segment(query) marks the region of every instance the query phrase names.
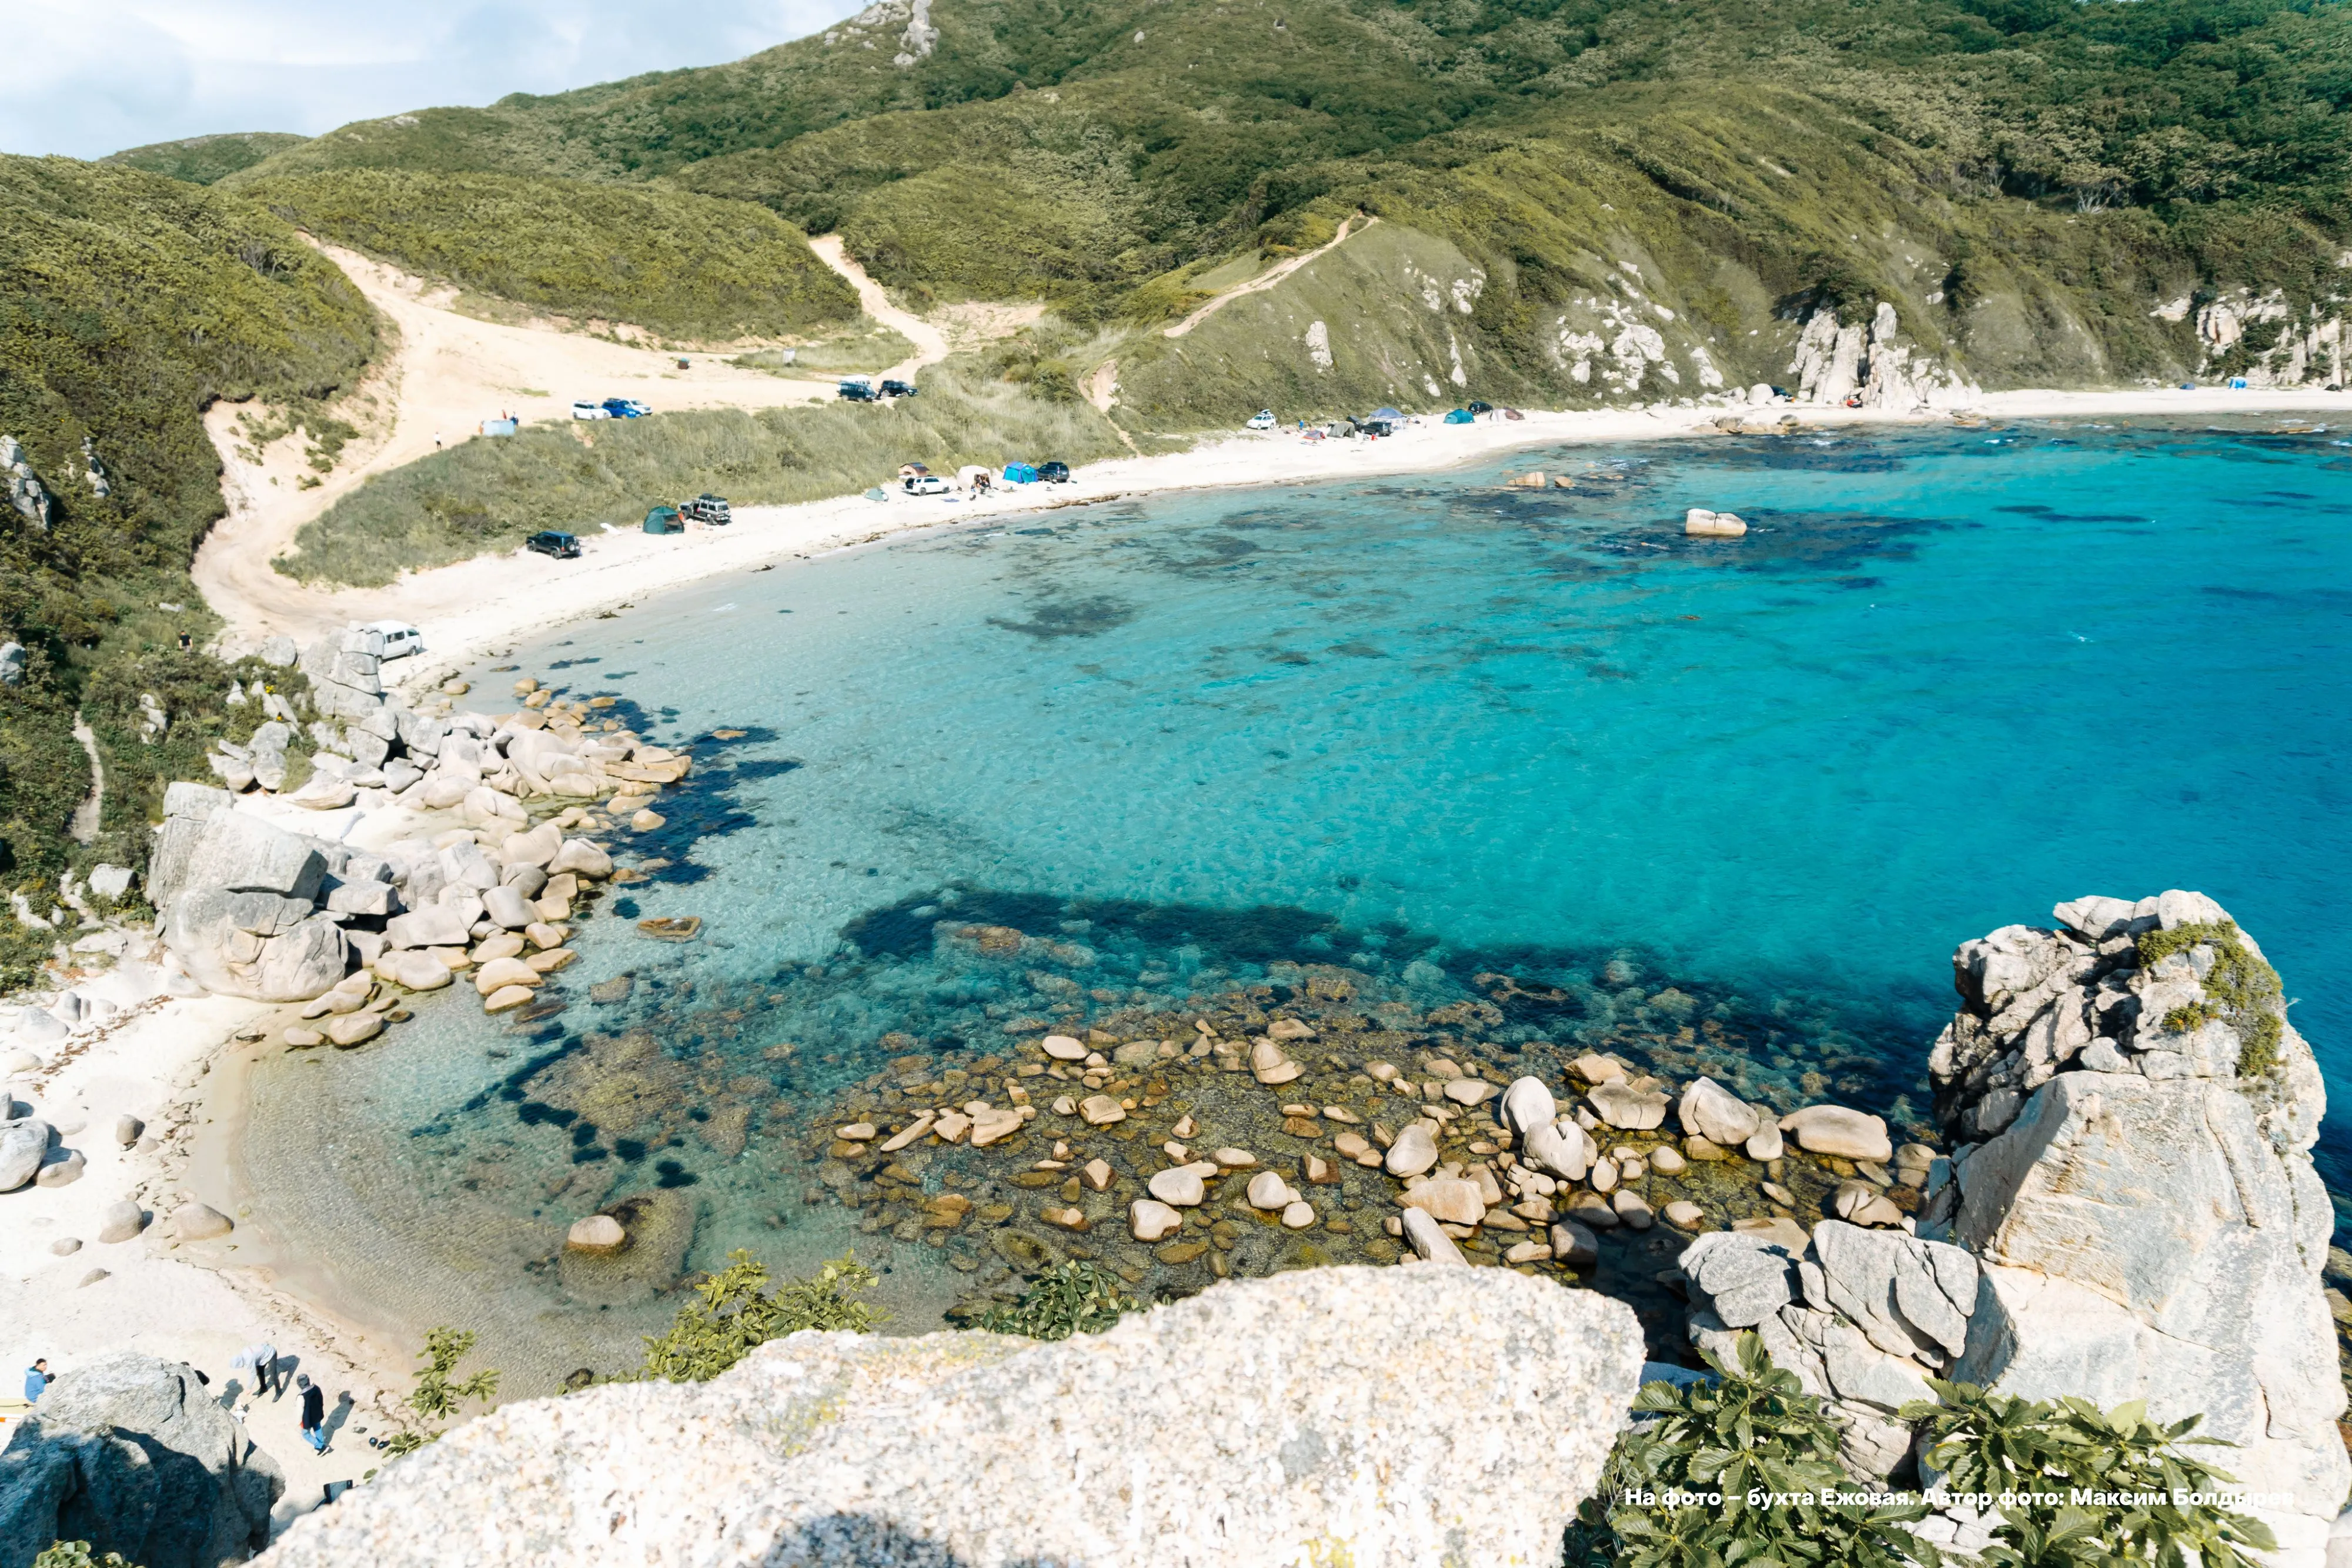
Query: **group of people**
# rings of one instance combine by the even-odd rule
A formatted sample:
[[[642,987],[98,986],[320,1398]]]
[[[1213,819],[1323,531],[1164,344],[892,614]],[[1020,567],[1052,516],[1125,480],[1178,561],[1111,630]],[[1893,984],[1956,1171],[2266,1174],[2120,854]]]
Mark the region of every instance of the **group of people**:
[[[252,1371],[255,1395],[284,1395],[287,1386],[275,1346],[264,1342],[246,1348],[231,1362],[232,1371]],[[300,1396],[300,1432],[314,1452],[323,1455],[329,1451],[329,1439],[324,1427],[325,1405],[323,1391],[306,1373],[295,1376],[294,1386]],[[37,1405],[57,1375],[49,1372],[47,1358],[37,1358],[26,1371],[23,1397],[29,1404]],[[195,1374],[201,1382],[210,1382],[200,1370]]]

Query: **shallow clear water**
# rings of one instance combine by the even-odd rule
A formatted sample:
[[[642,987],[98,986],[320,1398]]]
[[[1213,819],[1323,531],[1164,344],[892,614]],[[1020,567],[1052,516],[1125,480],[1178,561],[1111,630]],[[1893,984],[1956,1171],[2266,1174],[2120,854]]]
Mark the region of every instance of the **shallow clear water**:
[[[608,1309],[584,1329],[528,1260],[570,1219],[655,1170],[702,1207],[694,1265],[743,1244],[791,1260],[842,1244],[837,1215],[800,1203],[806,1168],[768,1147],[762,1129],[899,1052],[998,1050],[1011,1023],[1182,1003],[1296,961],[1348,966],[1375,996],[1427,1005],[1495,990],[1498,971],[1559,994],[1508,1013],[1495,1039],[1668,1042],[1696,1015],[1727,1022],[1708,1039],[1748,1092],[1788,1103],[1815,1093],[1924,1110],[1924,1052],[1948,1010],[1950,948],[2074,895],[2200,888],[2229,907],[2275,962],[2337,1093],[2352,1077],[2352,938],[2335,902],[2352,868],[2342,822],[2352,705],[2352,449],[2321,435],[2030,426],[2005,431],[1562,449],[1435,477],[1097,505],[719,580],[521,650],[510,663],[579,694],[618,693],[666,739],[699,739],[696,779],[645,851],[674,862],[620,911],[705,917],[701,942],[657,946],[610,917],[590,925],[564,1016],[521,1028],[431,1006],[381,1050],[266,1064],[257,1079],[254,1176],[283,1228],[341,1257],[327,1226],[380,1238],[333,1266],[347,1292],[485,1295],[589,1343],[667,1314],[664,1302]],[[565,1126],[526,1121],[532,1062],[638,1020],[700,1074],[700,1106],[751,1108],[743,1154],[691,1136],[583,1166]],[[1074,950],[1009,958],[933,939],[939,920],[1007,925]],[[894,1286],[917,1315],[957,1284],[921,1248],[901,1247]],[[1685,541],[1678,519],[1692,504],[1739,510],[1754,530],[1741,541]],[[1532,466],[1587,476],[1572,491],[1503,492],[1496,480]],[[627,969],[640,981],[629,1004],[590,1009],[586,984]],[[2343,1137],[2322,1146],[2331,1186],[2352,1190]],[[299,1148],[322,1117],[339,1127],[332,1155]]]

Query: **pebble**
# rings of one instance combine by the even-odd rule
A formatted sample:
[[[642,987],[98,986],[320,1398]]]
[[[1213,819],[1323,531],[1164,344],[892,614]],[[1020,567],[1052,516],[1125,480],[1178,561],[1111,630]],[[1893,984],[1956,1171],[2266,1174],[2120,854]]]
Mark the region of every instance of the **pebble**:
[[[1400,1077],[1400,1071],[1392,1064],[1383,1061],[1375,1061],[1367,1064],[1364,1070],[1367,1075],[1382,1083],[1393,1083]]]
[[[1211,1157],[1219,1168],[1228,1170],[1248,1168],[1258,1164],[1256,1157],[1247,1151],[1234,1147],[1221,1147]]]
[[[1171,1134],[1178,1139],[1189,1139],[1197,1134],[1197,1124],[1193,1117],[1188,1113],[1181,1118],[1171,1129]]]
[[[1343,1125],[1351,1126],[1362,1124],[1362,1117],[1342,1106],[1323,1106],[1320,1113],[1325,1118]]]
[[[1423,1174],[1435,1166],[1439,1156],[1433,1130],[1428,1123],[1416,1121],[1401,1131],[1387,1151],[1383,1166],[1391,1176],[1403,1178]]]
[[[174,1236],[181,1240],[198,1240],[213,1239],[228,1234],[233,1229],[233,1224],[226,1216],[201,1202],[191,1202],[182,1206],[173,1216]]]
[[[1402,1235],[1421,1258],[1428,1262],[1464,1265],[1467,1262],[1452,1239],[1447,1236],[1435,1218],[1422,1209],[1407,1209],[1402,1218]]]
[[[1191,1167],[1174,1167],[1153,1174],[1147,1183],[1147,1187],[1154,1198],[1165,1204],[1181,1207],[1194,1207],[1202,1202],[1205,1195],[1205,1185],[1200,1174]]]
[[[1515,1244],[1504,1253],[1505,1262],[1513,1266],[1551,1260],[1554,1249],[1546,1241],[1526,1240]]]
[[[1361,1134],[1349,1132],[1339,1134],[1334,1140],[1334,1148],[1340,1155],[1349,1159],[1358,1159],[1371,1150],[1371,1145]]]
[[[1725,1160],[1729,1157],[1727,1150],[1701,1135],[1694,1134],[1684,1137],[1682,1151],[1686,1159],[1695,1162],[1713,1162]]]
[[[1139,1198],[1130,1204],[1130,1232],[1136,1240],[1148,1244],[1156,1243],[1181,1228],[1183,1222],[1181,1213],[1166,1203],[1150,1198]]]
[[[1065,1035],[1051,1035],[1043,1040],[1043,1049],[1047,1056],[1056,1061],[1083,1061],[1088,1053],[1085,1045],[1075,1038]]]
[[[1771,1202],[1792,1208],[1796,1206],[1796,1199],[1786,1188],[1774,1182],[1768,1181],[1760,1184],[1760,1191]]]
[[[144,1130],[144,1124],[140,1118],[128,1114],[119,1116],[115,1127],[115,1138],[120,1146],[129,1148],[134,1145]]]
[[[536,993],[530,987],[523,985],[509,985],[495,991],[485,997],[484,1009],[486,1013],[496,1014],[529,1005],[535,998]]]
[[[79,1238],[67,1237],[58,1239],[51,1243],[49,1249],[53,1255],[63,1256],[69,1255],[80,1249],[82,1243]]]
[[[146,1226],[147,1217],[135,1201],[121,1200],[107,1207],[101,1213],[97,1240],[107,1245],[133,1239]]]
[[[1297,1197],[1277,1173],[1269,1170],[1260,1172],[1252,1177],[1247,1187],[1246,1201],[1254,1207],[1265,1212],[1279,1211]]]
[[[1595,1193],[1609,1194],[1618,1186],[1621,1173],[1615,1161],[1604,1158],[1595,1161],[1589,1173],[1590,1185]]]
[[[1622,1080],[1626,1075],[1623,1067],[1611,1060],[1589,1052],[1570,1064],[1570,1071],[1585,1083],[1593,1086],[1611,1082]]]
[[[1441,1177],[1426,1181],[1408,1189],[1400,1200],[1405,1207],[1424,1210],[1442,1221],[1464,1225],[1478,1225],[1486,1216],[1486,1204],[1476,1182],[1460,1178]]]
[[[651,831],[665,826],[667,819],[649,808],[637,810],[630,819],[630,824],[633,830],[639,831]]]
[[[841,1126],[835,1129],[835,1136],[845,1141],[862,1142],[873,1139],[877,1135],[877,1128],[871,1123],[860,1122]]]
[[[1686,1199],[1679,1199],[1668,1203],[1663,1212],[1667,1222],[1679,1229],[1695,1230],[1704,1224],[1705,1213],[1697,1204]]]
[[[1651,1152],[1648,1158],[1651,1166],[1658,1175],[1669,1176],[1679,1176],[1687,1170],[1688,1165],[1685,1155],[1670,1146],[1662,1146]]]
[[[37,1186],[46,1188],[62,1187],[79,1180],[85,1172],[86,1159],[79,1150],[68,1152],[64,1158],[39,1167],[35,1179]]]
[[[1638,1194],[1629,1189],[1620,1189],[1612,1199],[1612,1207],[1626,1226],[1637,1231],[1650,1229],[1654,1223],[1656,1216],[1650,1204]]]
[[[1112,1184],[1114,1176],[1112,1168],[1107,1161],[1097,1158],[1087,1162],[1082,1168],[1081,1175],[1086,1185],[1094,1191],[1100,1192],[1108,1190]]]
[[[1769,1122],[1745,1142],[1744,1150],[1748,1158],[1763,1164],[1784,1157],[1785,1152],[1784,1141],[1780,1127]]]
[[[110,1277],[110,1270],[101,1268],[92,1270],[84,1275],[79,1282],[77,1288],[85,1288]]]
[[[1310,1228],[1316,1222],[1316,1210],[1304,1199],[1295,1198],[1283,1208],[1279,1219],[1286,1228],[1297,1230]]]
[[[1109,1125],[1124,1120],[1127,1114],[1118,1101],[1106,1094],[1098,1093],[1088,1097],[1078,1104],[1077,1110],[1082,1118],[1090,1125]]]

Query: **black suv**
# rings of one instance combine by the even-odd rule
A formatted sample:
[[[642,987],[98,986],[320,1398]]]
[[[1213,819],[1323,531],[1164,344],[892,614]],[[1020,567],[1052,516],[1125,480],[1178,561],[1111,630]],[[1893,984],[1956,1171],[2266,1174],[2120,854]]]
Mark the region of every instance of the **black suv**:
[[[565,532],[548,530],[533,534],[527,541],[527,549],[559,559],[579,558],[582,553],[580,543],[575,536]]]
[[[1041,482],[1056,484],[1068,483],[1071,478],[1069,467],[1066,463],[1057,460],[1045,462],[1037,465],[1037,476]]]
[[[913,383],[898,380],[884,380],[879,386],[880,395],[889,397],[913,397],[919,395],[919,390]]]

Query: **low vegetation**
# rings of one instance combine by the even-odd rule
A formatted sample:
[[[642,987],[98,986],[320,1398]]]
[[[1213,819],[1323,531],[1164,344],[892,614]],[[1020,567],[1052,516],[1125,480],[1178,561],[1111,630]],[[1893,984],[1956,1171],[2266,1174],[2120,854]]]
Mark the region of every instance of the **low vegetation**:
[[[762,1343],[801,1331],[869,1333],[884,1314],[855,1295],[874,1286],[877,1277],[851,1254],[824,1264],[815,1276],[784,1282],[770,1290],[768,1270],[749,1250],[738,1249],[728,1254],[727,1268],[706,1277],[695,1287],[697,1301],[680,1309],[669,1332],[657,1339],[649,1335],[640,1379],[676,1382],[704,1382],[730,1368]]]
[[[345,169],[235,183],[240,191],[306,231],[419,274],[565,318],[631,323],[677,340],[713,340],[808,335],[858,318],[855,292],[808,249],[805,235],[762,207],[677,191],[485,172],[451,173],[382,169]]]
[[[406,570],[436,566],[519,545],[534,530],[637,528],[650,507],[709,490],[739,505],[791,503],[851,495],[894,480],[900,465],[915,460],[949,474],[964,463],[1000,467],[1012,459],[1087,461],[1122,451],[1109,423],[1083,403],[1050,403],[951,361],[925,371],[919,397],[886,405],[835,403],[761,411],[698,411],[588,425],[556,421],[526,428],[512,438],[475,440],[373,479],[299,531],[295,553],[278,561],[278,570],[304,580],[380,586]]]
[[[34,1558],[30,1568],[137,1568],[120,1554],[110,1551],[100,1555],[93,1555],[90,1543],[85,1541],[58,1541]]]
[[[2186,1034],[2215,1020],[2225,1022],[2239,1035],[2241,1048],[2237,1069],[2242,1077],[2255,1078],[2269,1074],[2281,1066],[2285,1000],[2282,982],[2274,968],[2250,951],[2233,922],[2189,923],[2168,929],[2141,933],[2136,942],[2142,967],[2152,967],[2164,958],[2208,946],[2215,956],[2212,967],[2200,982],[2206,999],[2171,1009],[2162,1020],[2165,1030]]]
[[[481,1368],[460,1379],[454,1375],[457,1366],[472,1351],[478,1337],[475,1333],[445,1326],[427,1331],[425,1349],[417,1357],[424,1364],[414,1374],[415,1388],[402,1400],[401,1427],[382,1442],[390,1458],[395,1458],[418,1450],[444,1435],[444,1424],[457,1415],[467,1403],[478,1402],[487,1405],[494,1400],[501,1375],[497,1370]]]
[[[1792,1373],[1773,1365],[1757,1334],[1741,1333],[1731,1362],[1707,1355],[1716,1381],[1645,1384],[1634,1401],[1639,1422],[1613,1448],[1597,1495],[1582,1504],[1565,1554],[1570,1568],[1727,1568],[1733,1564],[1876,1568],[1938,1564],[1941,1554],[1905,1528],[1927,1513],[1922,1501],[1879,1502],[1837,1462],[1837,1426]],[[2198,1416],[2166,1425],[2148,1420],[2143,1401],[2105,1412],[2077,1397],[2046,1404],[1991,1394],[1971,1385],[1927,1379],[1936,1397],[1906,1406],[1901,1419],[1927,1429],[1926,1460],[1946,1495],[2010,1497],[1982,1562],[2002,1568],[2116,1568],[2116,1564],[2201,1563],[2211,1568],[2252,1568],[2275,1542],[2262,1522],[2211,1502],[2172,1500],[2222,1490],[2232,1478],[2185,1450],[2227,1444],[2193,1436]]]
[[[211,184],[309,140],[301,135],[279,132],[231,132],[199,136],[123,150],[100,160],[103,163],[120,165],[195,184]]]
[[[203,774],[201,737],[252,723],[225,701],[236,671],[178,645],[184,633],[199,650],[218,626],[186,574],[197,540],[222,511],[218,462],[200,418],[214,399],[320,400],[358,373],[375,347],[374,318],[355,288],[279,219],[235,196],[126,166],[0,157],[0,434],[20,443],[26,466],[49,497],[47,524],[0,508],[0,643],[19,642],[28,651],[24,684],[0,687],[0,889],[44,884],[100,860],[141,866],[164,781]],[[92,729],[108,781],[100,833],[85,844],[68,836],[68,818],[91,789],[90,764],[71,733],[79,711]],[[142,731],[138,698],[150,691],[162,702],[172,727],[160,738]]]
[[[1146,1303],[1122,1291],[1117,1276],[1092,1262],[1066,1261],[1034,1280],[1016,1303],[992,1309],[975,1326],[989,1332],[1050,1342],[1066,1340],[1075,1333],[1097,1333],[1114,1325],[1123,1314],[1144,1310]]]

